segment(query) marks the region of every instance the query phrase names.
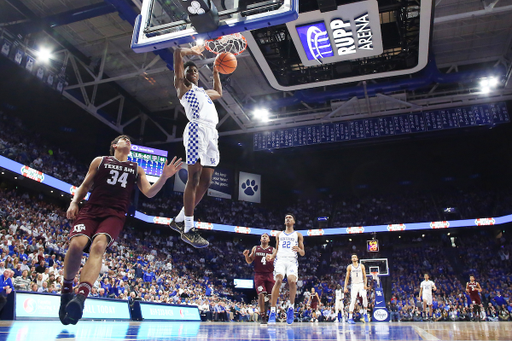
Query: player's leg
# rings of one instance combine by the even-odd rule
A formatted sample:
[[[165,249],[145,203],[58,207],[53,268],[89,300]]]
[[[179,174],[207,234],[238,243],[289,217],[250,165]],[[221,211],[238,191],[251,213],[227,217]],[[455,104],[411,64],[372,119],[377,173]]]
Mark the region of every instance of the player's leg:
[[[73,285],[74,279],[80,268],[83,252],[90,242],[89,237],[85,235],[78,235],[71,238],[68,249],[65,256],[63,273],[64,279],[61,291],[61,301],[59,311],[59,318],[64,325],[68,325],[70,322],[66,317],[66,306],[72,299],[74,295],[73,290]]]
[[[92,289],[92,286],[97,279],[101,268],[103,255],[110,241],[110,237],[105,234],[97,234],[94,238],[90,248],[89,257],[82,270],[80,277],[80,283],[78,287],[77,295],[70,301],[66,307],[66,318],[68,318],[71,324],[76,324],[81,319],[83,312],[84,302]]]
[[[297,276],[295,275],[290,274],[287,276],[289,287],[289,293],[290,305],[287,310],[287,322],[288,324],[292,324],[294,320],[294,311],[295,307],[294,306],[297,288]],[[296,269],[291,271],[296,273]]]
[[[364,322],[367,323],[369,322],[367,312],[368,302],[367,295],[367,291],[363,288],[365,287],[361,287],[359,291],[359,295],[361,296],[362,300],[363,312]]]
[[[283,270],[285,270],[278,264],[281,262],[277,262],[279,263],[275,265],[276,276],[275,274],[275,283],[272,290],[271,299],[271,310],[268,322],[270,324],[275,324],[276,322],[276,307],[280,289],[283,279],[283,273],[278,273]]]
[[[358,292],[355,287],[355,285],[352,285],[352,287],[350,291],[351,295],[351,297],[349,309],[349,316],[348,323],[353,324],[355,323],[353,319],[353,314],[356,301]]]
[[[254,282],[256,290],[258,297],[258,303],[260,311],[261,323],[266,323],[265,320],[265,295],[267,294],[265,282],[265,278],[260,274],[256,273],[254,278]]]
[[[188,179],[185,188],[183,200],[184,202],[184,222],[181,239],[187,243],[197,248],[205,247],[209,245],[208,241],[201,237],[198,232],[194,229],[194,209],[196,205],[203,197],[210,183],[213,172],[213,168],[204,168],[199,161],[192,165],[188,165]]]

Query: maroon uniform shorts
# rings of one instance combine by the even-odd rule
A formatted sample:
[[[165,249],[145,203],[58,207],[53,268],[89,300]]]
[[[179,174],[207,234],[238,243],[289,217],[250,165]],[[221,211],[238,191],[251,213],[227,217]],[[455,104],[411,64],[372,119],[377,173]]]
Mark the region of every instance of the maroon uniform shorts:
[[[255,273],[254,281],[256,290],[258,295],[264,293],[271,294],[275,282],[273,277],[273,273],[271,272],[267,272],[269,273]]]
[[[313,310],[317,310],[318,306],[318,300],[312,300],[310,306],[312,311]]]
[[[470,298],[473,304],[480,305],[481,305],[481,299],[479,294],[477,293],[479,292],[471,292],[470,294]]]
[[[101,235],[106,235],[110,246],[115,240],[123,229],[126,218],[125,213],[121,211],[96,205],[85,205],[79,212],[78,216],[75,220],[68,239],[70,239],[76,236],[84,235],[88,237],[89,242],[84,249],[85,252],[89,252],[90,245],[96,236]]]

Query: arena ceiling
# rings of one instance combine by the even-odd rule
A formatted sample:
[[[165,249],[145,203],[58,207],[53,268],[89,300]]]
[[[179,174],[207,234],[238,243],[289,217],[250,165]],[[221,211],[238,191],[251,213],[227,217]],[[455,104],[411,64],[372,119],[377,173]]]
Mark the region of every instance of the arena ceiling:
[[[142,142],[156,146],[179,141],[186,120],[173,87],[173,74],[168,65],[172,50],[155,53],[134,53],[130,48],[133,27],[125,13],[117,12],[122,2],[136,12],[141,5],[140,0],[43,0],[7,0],[0,4],[0,24],[3,34],[16,34],[32,51],[44,43],[50,46],[61,62],[66,64],[69,84],[64,88],[63,96],[114,130],[139,137]],[[430,44],[431,55],[442,74],[472,70],[481,74],[496,68],[503,70],[498,87],[488,94],[481,94],[477,80],[451,84],[430,84],[419,91],[405,89],[340,100],[333,98],[321,103],[308,103],[307,98],[291,106],[273,105],[270,122],[261,122],[253,116],[252,110],[267,103],[279,103],[279,99],[296,96],[293,91],[278,91],[270,86],[253,55],[247,51],[238,57],[238,67],[235,73],[223,79],[225,94],[218,104],[220,119],[219,129],[221,136],[242,134],[295,126],[330,122],[465,105],[512,99],[512,83],[510,79],[512,60],[512,0],[433,0],[434,13]],[[201,81],[206,84],[210,83],[211,73],[208,68],[201,68]],[[84,20],[72,19],[81,15],[84,8],[96,11]],[[322,92],[343,91],[343,87],[325,87],[314,90]],[[213,56],[206,54],[204,59],[195,61],[200,65],[211,63]],[[366,87],[367,83],[359,82],[343,86]],[[368,81],[368,83],[392,82],[393,79]],[[406,77],[422,77],[420,73]]]

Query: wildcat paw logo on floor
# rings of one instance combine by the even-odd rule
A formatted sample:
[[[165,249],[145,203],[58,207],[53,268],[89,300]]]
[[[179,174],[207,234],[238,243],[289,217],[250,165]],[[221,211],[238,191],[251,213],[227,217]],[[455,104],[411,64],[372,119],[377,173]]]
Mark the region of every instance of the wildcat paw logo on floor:
[[[255,180],[251,180],[247,179],[242,185],[242,189],[243,189],[245,194],[251,196],[252,196],[258,191],[258,187],[260,186],[257,185]]]

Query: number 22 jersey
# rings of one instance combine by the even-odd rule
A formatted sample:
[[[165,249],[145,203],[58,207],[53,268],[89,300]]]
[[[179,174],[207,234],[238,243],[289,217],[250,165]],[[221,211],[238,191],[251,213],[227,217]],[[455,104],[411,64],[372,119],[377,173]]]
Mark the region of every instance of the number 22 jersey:
[[[138,175],[138,167],[137,163],[130,161],[119,161],[113,156],[104,156],[100,164],[94,177],[94,183],[91,191],[91,195],[86,205],[96,205],[121,211],[127,213],[131,200],[132,194]]]

